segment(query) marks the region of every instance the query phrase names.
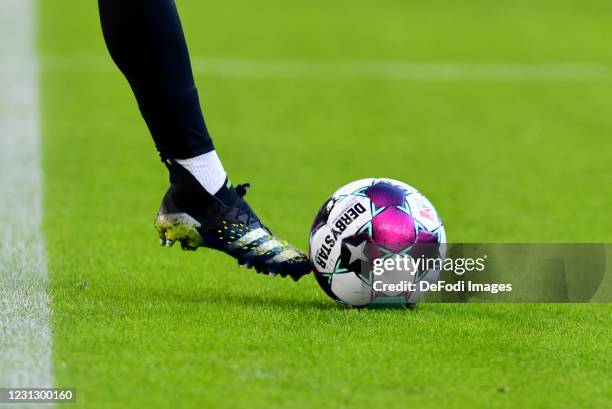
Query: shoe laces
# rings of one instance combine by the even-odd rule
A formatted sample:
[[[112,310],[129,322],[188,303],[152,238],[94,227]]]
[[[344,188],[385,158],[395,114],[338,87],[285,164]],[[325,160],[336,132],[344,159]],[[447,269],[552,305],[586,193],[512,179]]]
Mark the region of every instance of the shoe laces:
[[[245,204],[244,197],[250,187],[250,183],[246,183],[235,186],[235,189],[238,194],[240,198],[240,200],[237,207],[236,208],[236,218],[238,218],[240,212],[243,212],[243,207]],[[246,210],[246,214],[247,212],[247,217],[246,226],[250,226],[251,216],[251,211]]]

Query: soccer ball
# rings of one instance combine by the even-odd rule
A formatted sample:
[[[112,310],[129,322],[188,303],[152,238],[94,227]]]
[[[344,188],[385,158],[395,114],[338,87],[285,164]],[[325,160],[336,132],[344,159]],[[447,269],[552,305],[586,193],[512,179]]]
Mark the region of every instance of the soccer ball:
[[[446,241],[445,230],[438,214],[430,201],[413,187],[397,180],[368,178],[349,183],[336,191],[322,206],[315,218],[310,231],[309,254],[317,281],[324,291],[340,304],[354,306],[394,303],[411,304],[421,300],[423,292],[413,288],[420,280],[435,281],[440,273],[436,270],[410,271],[405,269],[385,270],[382,275],[374,267],[387,259],[399,256],[417,258],[420,244],[438,246]],[[410,291],[399,283],[415,282]],[[399,285],[382,285],[386,283]]]

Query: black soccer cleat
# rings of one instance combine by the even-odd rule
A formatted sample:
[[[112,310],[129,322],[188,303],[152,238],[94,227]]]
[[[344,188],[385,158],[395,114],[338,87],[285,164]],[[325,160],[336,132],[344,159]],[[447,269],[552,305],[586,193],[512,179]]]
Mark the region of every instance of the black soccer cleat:
[[[200,246],[222,251],[238,260],[239,264],[254,268],[258,272],[272,275],[291,276],[295,281],[311,271],[311,265],[306,255],[285,241],[276,237],[263,225],[250,207],[243,199],[249,184],[240,185],[234,188],[227,183],[216,196],[209,194],[185,168],[173,161],[165,161],[170,173],[171,186],[164,197],[155,220],[155,225],[160,237],[160,244],[170,247],[178,240],[184,250],[195,250]]]

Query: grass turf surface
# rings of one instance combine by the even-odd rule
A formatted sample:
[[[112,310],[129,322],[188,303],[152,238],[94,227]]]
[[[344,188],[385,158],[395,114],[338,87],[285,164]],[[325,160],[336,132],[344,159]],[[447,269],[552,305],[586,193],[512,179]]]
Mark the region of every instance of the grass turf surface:
[[[162,406],[171,399],[173,407],[518,407],[605,407],[612,398],[610,377],[612,309],[610,305],[422,305],[416,310],[343,310],[329,301],[310,276],[297,283],[267,278],[236,267],[232,260],[207,250],[190,253],[158,248],[151,221],[168,182],[126,83],[108,59],[98,27],[95,3],[62,0],[40,3],[45,187],[45,229],[52,283],[55,375],[57,386],[78,388],[78,407],[131,408]],[[606,216],[610,199],[612,81],[606,78],[569,81],[413,81],[351,77],[252,77],[229,75],[197,75],[206,117],[227,170],[234,182],[251,181],[249,201],[274,231],[305,249],[309,224],[319,205],[334,189],[351,180],[376,175],[398,178],[414,185],[430,197],[442,215],[451,241],[610,241],[611,221]],[[608,1],[517,2],[495,6],[483,1],[410,5],[399,2],[286,2],[206,4],[192,0],[179,3],[192,53],[195,57],[279,60],[369,60],[549,63],[559,61],[611,63],[612,50],[609,46],[611,7]]]

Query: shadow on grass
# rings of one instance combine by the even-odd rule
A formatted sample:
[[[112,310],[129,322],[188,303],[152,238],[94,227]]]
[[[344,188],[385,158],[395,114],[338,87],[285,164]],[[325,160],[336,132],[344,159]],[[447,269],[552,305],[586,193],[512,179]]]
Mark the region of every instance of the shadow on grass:
[[[243,307],[272,308],[291,310],[295,309],[304,310],[317,310],[321,311],[340,310],[345,309],[331,300],[300,299],[280,296],[275,294],[267,294],[229,291],[225,292],[199,293],[175,291],[165,292],[163,295],[159,294],[160,297],[171,298],[178,303],[183,304],[197,304],[227,306],[229,305]]]
[[[270,308],[286,310],[336,311],[373,311],[398,310],[409,310],[418,311],[418,307],[413,306],[407,307],[399,304],[375,305],[366,307],[356,308],[341,305],[330,299],[293,298],[275,294],[268,294],[228,291],[203,293],[205,292],[191,292],[175,289],[161,294],[153,294],[152,296],[156,298],[158,297],[169,298],[179,304],[190,304],[247,307],[251,307],[268,309]]]

